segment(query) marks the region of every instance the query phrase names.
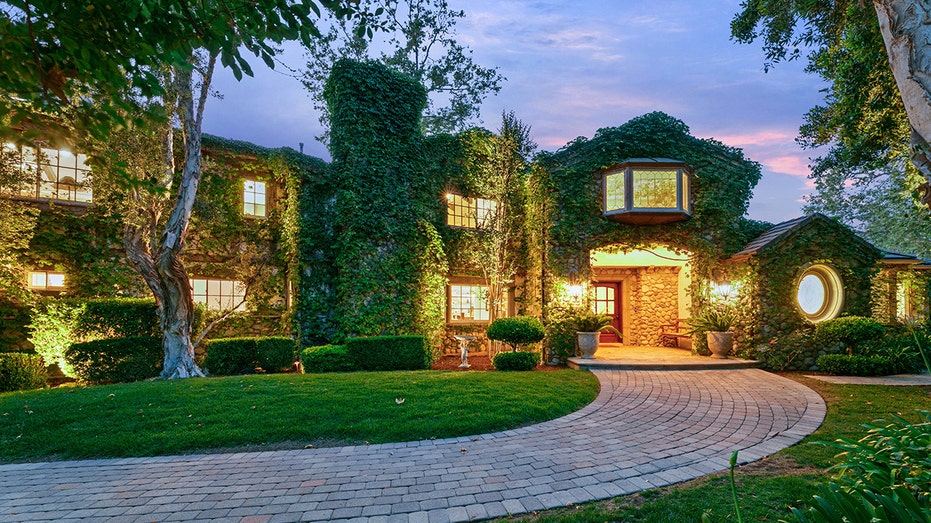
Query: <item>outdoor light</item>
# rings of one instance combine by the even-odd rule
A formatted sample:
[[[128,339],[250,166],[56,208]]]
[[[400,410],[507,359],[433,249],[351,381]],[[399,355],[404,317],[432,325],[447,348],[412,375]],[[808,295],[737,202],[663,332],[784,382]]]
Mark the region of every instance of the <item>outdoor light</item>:
[[[606,218],[613,221],[639,225],[651,225],[668,223],[685,220],[691,216],[690,188],[691,175],[686,164],[677,160],[662,158],[633,158],[609,168],[603,173],[603,211]]]
[[[575,298],[580,298],[583,294],[583,287],[580,285],[568,285],[568,293],[570,297]]]

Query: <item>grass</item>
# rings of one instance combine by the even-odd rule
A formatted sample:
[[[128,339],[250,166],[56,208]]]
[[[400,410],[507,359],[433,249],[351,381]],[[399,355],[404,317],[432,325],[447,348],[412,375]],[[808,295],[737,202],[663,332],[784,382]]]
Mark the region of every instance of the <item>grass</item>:
[[[807,506],[818,486],[827,482],[831,474],[826,469],[835,464],[836,449],[817,442],[831,442],[842,437],[858,439],[867,433],[860,425],[895,414],[917,421],[916,409],[931,410],[931,387],[896,387],[830,384],[798,375],[789,375],[794,379],[819,392],[828,404],[826,419],[820,429],[800,443],[764,460],[737,468],[736,485],[743,522],[792,520],[788,506]],[[620,497],[610,500],[551,510],[507,519],[515,521],[558,522],[679,523],[700,522],[705,513],[711,522],[737,521],[727,474],[716,474],[678,485]]]
[[[87,458],[144,456],[213,451],[393,442],[452,437],[504,430],[559,417],[590,403],[598,393],[598,381],[588,372],[566,370],[550,372],[504,373],[473,373],[430,371],[411,372],[249,376],[149,382],[89,387],[76,387],[0,394],[0,462]]]

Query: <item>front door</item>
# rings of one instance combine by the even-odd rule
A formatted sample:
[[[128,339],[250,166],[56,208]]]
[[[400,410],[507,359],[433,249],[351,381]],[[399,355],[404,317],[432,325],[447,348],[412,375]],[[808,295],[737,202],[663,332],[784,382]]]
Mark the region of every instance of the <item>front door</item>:
[[[596,313],[602,313],[606,314],[612,318],[612,324],[618,331],[622,331],[621,304],[621,283],[598,283],[594,285],[595,291],[595,295],[594,308]],[[601,332],[600,342],[605,343],[616,343],[621,341],[615,333],[609,330]]]

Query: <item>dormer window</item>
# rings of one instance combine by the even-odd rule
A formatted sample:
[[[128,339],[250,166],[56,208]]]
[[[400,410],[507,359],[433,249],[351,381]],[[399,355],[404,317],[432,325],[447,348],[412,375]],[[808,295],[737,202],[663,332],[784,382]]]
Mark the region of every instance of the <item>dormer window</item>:
[[[603,174],[604,214],[609,220],[633,224],[659,224],[685,220],[691,215],[690,191],[690,173],[685,163],[675,160],[660,158],[640,158],[628,160],[609,169]]]
[[[492,218],[497,210],[497,202],[493,200],[482,198],[466,198],[460,195],[451,193],[446,195],[447,201],[447,225],[454,227],[470,228],[475,229],[489,227]]]

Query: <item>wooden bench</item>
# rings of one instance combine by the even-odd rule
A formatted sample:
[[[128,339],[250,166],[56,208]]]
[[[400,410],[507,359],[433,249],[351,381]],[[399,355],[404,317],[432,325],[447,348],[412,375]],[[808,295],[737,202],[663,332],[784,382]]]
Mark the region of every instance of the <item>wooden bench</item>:
[[[684,319],[680,318],[673,321],[672,323],[660,325],[661,330],[660,341],[662,346],[667,347],[686,348],[691,349],[691,341],[692,335],[688,333],[691,328],[688,323],[688,319]]]

